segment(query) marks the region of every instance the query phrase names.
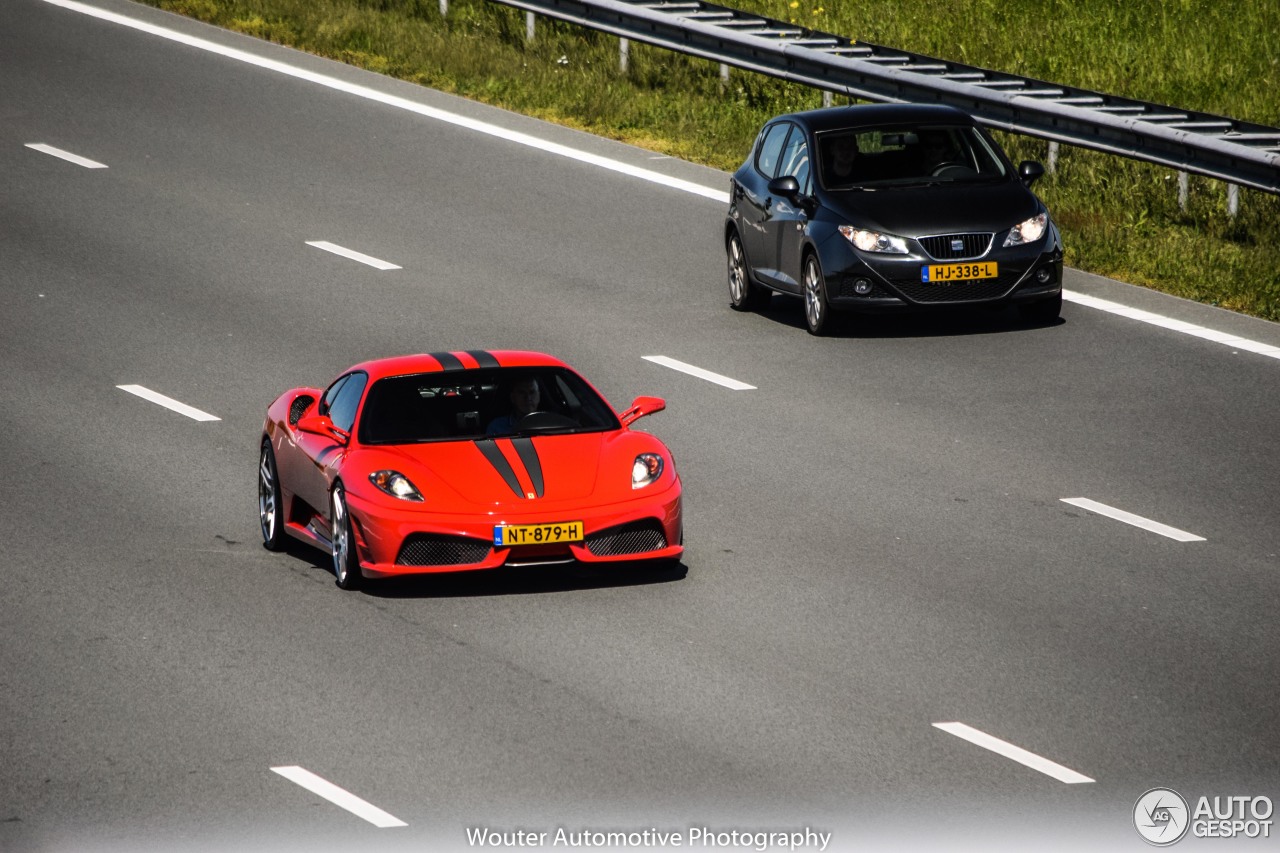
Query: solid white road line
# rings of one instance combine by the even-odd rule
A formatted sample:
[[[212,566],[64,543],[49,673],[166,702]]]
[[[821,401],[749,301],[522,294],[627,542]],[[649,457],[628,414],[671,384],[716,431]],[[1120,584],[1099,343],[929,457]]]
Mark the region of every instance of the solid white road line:
[[[304,70],[276,60],[272,60],[71,0],[44,0],[50,4],[141,31],[232,59],[424,116],[529,147],[728,204],[728,193],[586,152],[456,114],[325,75]]]
[[[631,165],[456,114],[325,75],[304,70],[280,61],[262,57],[72,0],[43,0],[50,4],[252,65],[491,136],[726,204],[730,201],[727,192]],[[1065,300],[1227,344],[1237,348],[1280,359],[1280,348],[1185,323],[1064,289]]]
[[[315,774],[299,766],[271,767],[272,771],[344,809],[381,828],[408,826],[404,822],[386,812]]]
[[[107,169],[107,165],[97,162],[43,143],[27,143],[25,147],[41,152],[90,169]]]
[[[1204,537],[1189,533],[1086,498],[1065,498],[1061,501],[1081,508],[1158,534],[1182,542],[1206,541]]]
[[[1091,783],[1095,780],[1049,760],[959,722],[933,723],[933,726],[976,745],[989,750],[1068,784]]]
[[[163,395],[139,385],[118,385],[117,388],[198,421],[206,422],[211,421],[220,421],[219,417],[212,415]]]
[[[1091,296],[1064,290],[1064,299],[1068,301],[1146,323],[1243,350],[1274,358],[1280,359],[1280,347],[1266,344],[1236,336],[1150,312]]]
[[[401,269],[402,267],[356,251],[325,241],[306,241],[307,245],[374,267],[380,270],[388,270]]]
[[[733,390],[755,390],[755,386],[682,362],[665,356],[643,356],[643,359],[714,383]]]

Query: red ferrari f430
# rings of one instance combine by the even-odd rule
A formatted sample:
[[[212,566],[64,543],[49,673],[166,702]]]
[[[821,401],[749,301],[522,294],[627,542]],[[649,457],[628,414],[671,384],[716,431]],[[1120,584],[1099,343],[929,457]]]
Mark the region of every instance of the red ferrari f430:
[[[349,590],[366,578],[572,562],[675,561],[682,555],[681,483],[668,448],[653,435],[630,429],[634,420],[665,408],[661,398],[641,396],[618,414],[584,378],[558,359],[534,352],[469,350],[371,360],[348,369],[324,389],[301,387],[282,394],[268,409],[260,449],[258,510],[265,547],[279,551],[288,535],[331,553],[338,586]]]

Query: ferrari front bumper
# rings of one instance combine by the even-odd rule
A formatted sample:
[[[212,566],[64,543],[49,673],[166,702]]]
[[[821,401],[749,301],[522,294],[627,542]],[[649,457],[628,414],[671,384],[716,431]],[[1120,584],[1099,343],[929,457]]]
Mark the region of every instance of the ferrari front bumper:
[[[348,507],[353,520],[361,573],[370,579],[405,575],[490,569],[505,566],[527,566],[574,562],[593,563],[677,559],[683,552],[681,485],[678,481],[663,491],[612,504],[545,510],[532,501],[529,508],[465,514],[422,509],[388,510],[384,501],[371,501],[348,493]],[[494,546],[494,529],[499,525],[560,524],[568,522],[582,522],[583,541],[550,545]]]

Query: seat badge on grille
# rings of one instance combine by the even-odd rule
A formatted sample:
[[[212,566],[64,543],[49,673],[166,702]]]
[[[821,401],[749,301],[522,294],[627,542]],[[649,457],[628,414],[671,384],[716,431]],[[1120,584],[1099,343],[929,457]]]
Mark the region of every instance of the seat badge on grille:
[[[964,250],[964,244],[962,239],[952,239],[950,244],[952,251],[958,252]]]
[[[533,492],[527,492],[526,494],[526,498],[529,499],[534,499],[537,495]]]

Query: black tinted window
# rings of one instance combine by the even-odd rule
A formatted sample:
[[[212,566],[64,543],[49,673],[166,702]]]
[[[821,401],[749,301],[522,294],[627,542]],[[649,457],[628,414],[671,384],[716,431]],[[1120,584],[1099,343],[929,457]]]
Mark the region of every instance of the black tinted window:
[[[808,148],[804,134],[797,128],[788,138],[781,155],[780,162],[780,167],[777,173],[777,177],[792,176],[796,178],[802,193],[809,194],[810,162]]]
[[[401,444],[440,440],[471,440],[512,435],[563,434],[619,429],[620,425],[611,407],[574,372],[559,368],[498,368],[419,374],[381,379],[370,388],[358,433],[362,444]]]
[[[819,139],[822,183],[831,190],[854,186],[958,182],[980,182],[1006,179],[1009,174],[993,143],[975,127],[962,125],[902,125],[826,132]]]
[[[782,149],[791,125],[785,121],[769,128],[761,142],[756,159],[756,168],[767,178],[773,178],[776,173]]]
[[[336,393],[329,404],[328,413],[335,427],[349,432],[354,424],[356,412],[365,386],[367,382],[367,375],[363,373],[355,373],[349,375],[339,388],[335,382]]]

